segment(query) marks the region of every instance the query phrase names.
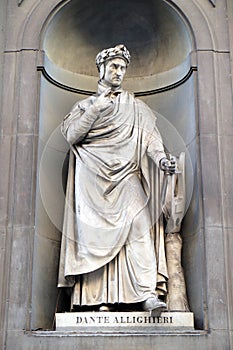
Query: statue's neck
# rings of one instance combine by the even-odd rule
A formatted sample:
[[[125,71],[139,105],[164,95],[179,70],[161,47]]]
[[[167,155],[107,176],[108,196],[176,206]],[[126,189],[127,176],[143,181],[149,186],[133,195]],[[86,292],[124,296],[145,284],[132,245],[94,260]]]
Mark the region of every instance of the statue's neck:
[[[109,87],[106,83],[103,82],[103,80],[99,80],[98,85],[98,94],[100,94]],[[111,86],[111,91],[116,92],[122,92],[122,90],[121,86],[117,87]]]

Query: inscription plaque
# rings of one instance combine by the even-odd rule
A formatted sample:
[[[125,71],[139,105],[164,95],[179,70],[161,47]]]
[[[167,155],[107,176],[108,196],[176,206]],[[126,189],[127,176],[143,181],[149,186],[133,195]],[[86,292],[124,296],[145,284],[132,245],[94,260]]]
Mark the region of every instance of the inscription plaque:
[[[194,326],[193,313],[189,312],[163,312],[158,316],[154,316],[148,312],[76,312],[70,313],[56,313],[56,330],[59,331],[95,332],[118,331],[151,331],[167,329],[185,329],[194,330]]]

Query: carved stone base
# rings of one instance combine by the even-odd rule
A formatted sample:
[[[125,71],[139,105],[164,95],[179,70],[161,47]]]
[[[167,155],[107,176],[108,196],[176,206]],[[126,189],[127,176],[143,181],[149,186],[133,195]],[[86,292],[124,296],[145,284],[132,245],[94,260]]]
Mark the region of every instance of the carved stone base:
[[[113,332],[154,332],[162,330],[194,330],[194,322],[193,313],[189,312],[164,312],[159,316],[153,316],[148,312],[72,312],[68,313],[56,313],[56,331],[61,331],[88,332],[98,333]]]

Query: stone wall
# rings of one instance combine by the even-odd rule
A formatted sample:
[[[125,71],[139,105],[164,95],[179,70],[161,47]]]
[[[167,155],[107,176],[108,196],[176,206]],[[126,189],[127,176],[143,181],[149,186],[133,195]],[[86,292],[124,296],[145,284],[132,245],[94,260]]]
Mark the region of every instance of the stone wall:
[[[233,164],[232,159],[233,140],[232,83],[233,26],[233,5],[231,0],[189,0],[163,1],[178,13],[190,30],[193,40],[191,65],[197,67],[197,72],[193,76],[195,88],[195,101],[196,131],[195,142],[196,152],[194,188],[193,198],[184,225],[184,240],[183,259],[186,263],[185,269],[188,291],[196,320],[196,330],[192,332],[178,331],[139,334],[135,336],[124,334],[107,334],[84,335],[69,333],[57,333],[52,330],[53,322],[53,313],[56,307],[56,284],[57,262],[59,250],[59,233],[44,216],[38,232],[38,212],[40,203],[38,201],[38,171],[41,152],[40,127],[42,79],[36,68],[44,66],[43,42],[48,25],[61,8],[72,1],[44,0],[22,0],[19,5],[16,0],[2,0],[0,6],[1,31],[0,36],[1,61],[0,74],[2,92],[0,96],[1,100],[0,195],[0,224],[1,236],[0,243],[1,253],[0,260],[1,336],[2,348],[7,350],[20,349],[105,349],[109,348],[138,349],[167,349],[174,348],[232,350],[232,289],[233,271],[232,250],[233,246],[232,189]],[[67,108],[76,95],[59,89],[58,96],[66,95]],[[41,263],[42,259],[51,263],[42,267]],[[43,330],[35,330],[37,323]],[[45,278],[44,270],[51,279]]]

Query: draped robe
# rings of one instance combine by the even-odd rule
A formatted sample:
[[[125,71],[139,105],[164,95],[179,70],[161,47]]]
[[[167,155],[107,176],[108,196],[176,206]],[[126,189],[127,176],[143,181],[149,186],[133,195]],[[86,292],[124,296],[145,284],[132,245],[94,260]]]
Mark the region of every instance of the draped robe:
[[[126,91],[119,90],[115,93],[113,107],[101,113],[93,113],[92,107],[96,97],[95,95],[77,103],[65,118],[62,127],[62,133],[71,145],[61,248],[58,287],[73,287],[72,305],[94,305],[104,303],[131,303],[145,301],[149,296],[165,293],[166,288],[167,272],[164,245],[163,229],[160,224],[160,215],[158,199],[158,167],[160,159],[166,156],[164,152],[161,136],[156,126],[156,117],[147,105]],[[99,84],[99,94],[106,88]]]

